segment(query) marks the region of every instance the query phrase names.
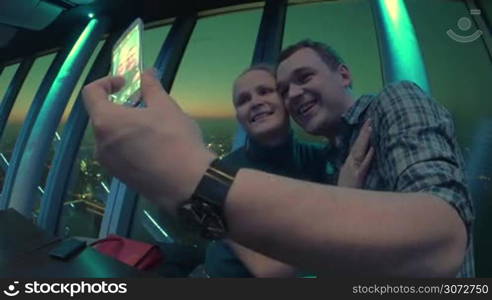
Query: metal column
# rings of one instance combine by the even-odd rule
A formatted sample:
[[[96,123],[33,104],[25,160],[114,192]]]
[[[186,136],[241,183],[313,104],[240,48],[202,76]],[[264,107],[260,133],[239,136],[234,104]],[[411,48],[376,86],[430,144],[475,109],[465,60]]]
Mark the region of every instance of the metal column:
[[[417,38],[405,4],[403,0],[371,0],[371,4],[378,38],[382,67],[383,81],[385,85],[394,82],[404,80],[409,80],[415,82],[425,91],[430,93],[430,88],[424,63]]]

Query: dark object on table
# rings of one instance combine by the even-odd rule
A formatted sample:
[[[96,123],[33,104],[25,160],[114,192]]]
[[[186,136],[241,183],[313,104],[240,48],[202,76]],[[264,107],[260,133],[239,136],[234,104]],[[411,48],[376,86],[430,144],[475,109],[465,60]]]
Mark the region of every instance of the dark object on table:
[[[83,249],[87,246],[85,241],[81,241],[74,238],[69,238],[69,239],[62,241],[56,248],[52,249],[49,253],[50,256],[58,259],[65,260],[77,254]]]

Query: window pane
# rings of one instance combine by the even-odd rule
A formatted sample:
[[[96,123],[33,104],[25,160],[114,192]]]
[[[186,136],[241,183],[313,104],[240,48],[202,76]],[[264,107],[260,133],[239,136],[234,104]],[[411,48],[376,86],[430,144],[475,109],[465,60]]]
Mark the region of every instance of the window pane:
[[[2,73],[0,75],[0,104],[3,99],[8,88],[10,83],[14,76],[16,71],[20,64],[13,64],[15,65],[11,65],[4,68]]]
[[[262,11],[257,9],[245,12],[235,13],[206,18],[198,21],[182,62],[172,89],[171,94],[178,102],[185,112],[193,116],[202,129],[205,141],[218,156],[230,152],[233,137],[236,130],[235,114],[232,102],[232,84],[239,73],[249,66],[252,57]]]
[[[351,71],[353,79],[353,91],[355,96],[368,93],[378,92],[382,86],[382,79],[376,33],[372,17],[370,2],[365,0],[352,0],[348,1],[334,1],[317,3],[294,5],[288,6],[283,43],[283,48],[307,38],[327,44],[334,48],[346,63]],[[292,122],[296,132],[301,138],[311,140],[305,132]]]
[[[197,23],[184,56],[171,92],[172,97],[177,100],[181,107],[197,121],[203,132],[204,139],[211,149],[219,155],[227,154],[230,150],[233,138],[237,128],[232,103],[232,85],[234,80],[239,73],[250,65],[262,12],[262,10],[257,9],[243,12],[227,14],[200,19]],[[155,205],[140,197],[133,221],[130,236],[136,239],[164,242],[174,240],[178,244],[187,246],[191,249],[203,249],[204,242],[185,231],[168,215],[158,210]],[[166,239],[166,234],[171,237]]]
[[[8,88],[20,64],[15,64],[4,68],[3,72],[0,75],[0,103],[2,102]],[[5,150],[0,146],[0,195],[3,185],[5,179],[5,175],[7,171],[8,162],[4,154]],[[12,139],[6,134],[6,130],[0,137],[0,141],[4,139]]]
[[[151,29],[145,30],[142,36],[143,60],[143,66],[144,70],[150,68],[152,68],[155,62],[161,47],[171,27],[170,25],[165,25],[167,26],[163,26]]]
[[[88,125],[75,161],[70,179],[69,186],[64,202],[63,209],[58,228],[58,234],[68,236],[97,237],[104,212],[106,200],[109,193],[109,187],[112,177],[101,166],[94,158],[95,141],[92,126]]]
[[[7,161],[10,161],[13,150],[17,139],[23,124],[29,108],[40,85],[45,75],[55,56],[55,54],[49,54],[36,59],[24,82],[12,108],[4,133],[0,141],[0,150]],[[2,170],[2,178],[7,173]],[[3,189],[3,179],[1,183]]]
[[[449,29],[463,36],[469,35],[478,30],[472,21],[470,30],[461,31],[457,24],[461,17],[471,18],[464,2],[447,2],[435,1],[425,4],[420,1],[406,1],[407,6],[415,27],[427,69],[432,93],[436,100],[443,104],[454,115],[458,139],[465,150],[465,157],[469,150],[471,140],[478,121],[483,118],[492,116],[492,104],[490,100],[492,93],[492,64],[481,39],[468,43],[460,43],[449,37],[446,33]]]

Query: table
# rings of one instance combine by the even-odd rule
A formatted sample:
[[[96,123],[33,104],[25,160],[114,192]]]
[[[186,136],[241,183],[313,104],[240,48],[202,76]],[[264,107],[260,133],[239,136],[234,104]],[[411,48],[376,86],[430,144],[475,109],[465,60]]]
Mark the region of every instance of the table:
[[[104,278],[127,277],[159,277],[157,274],[141,271],[103,254],[92,248],[88,247],[73,257],[65,261],[50,257],[48,253],[52,249],[56,247],[61,243],[62,239],[44,231],[13,209],[0,211],[0,278],[11,277],[20,278],[33,277],[50,278]]]

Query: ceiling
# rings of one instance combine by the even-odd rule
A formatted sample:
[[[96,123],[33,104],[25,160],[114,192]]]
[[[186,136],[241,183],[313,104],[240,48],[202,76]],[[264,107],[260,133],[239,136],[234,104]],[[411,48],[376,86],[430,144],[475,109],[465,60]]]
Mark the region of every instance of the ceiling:
[[[21,0],[1,0],[0,9],[0,64],[7,65],[24,57],[58,47],[72,34],[81,30],[83,25],[87,23],[89,13],[93,13],[96,17],[105,15],[111,17],[111,25],[108,32],[113,32],[129,24],[134,18],[139,17],[146,23],[182,15],[189,15],[195,12],[253,2],[259,2],[252,0],[164,0]],[[25,5],[18,7],[20,2],[35,2],[35,4]],[[48,5],[51,9],[47,10]]]

